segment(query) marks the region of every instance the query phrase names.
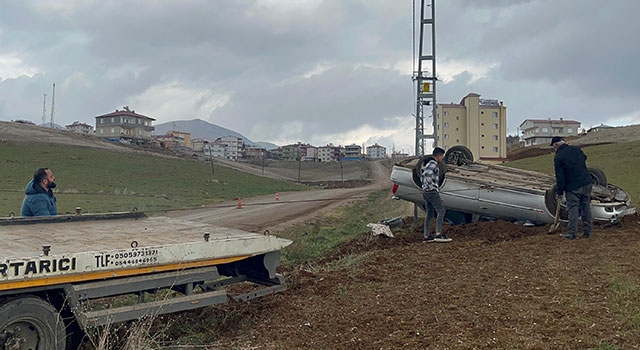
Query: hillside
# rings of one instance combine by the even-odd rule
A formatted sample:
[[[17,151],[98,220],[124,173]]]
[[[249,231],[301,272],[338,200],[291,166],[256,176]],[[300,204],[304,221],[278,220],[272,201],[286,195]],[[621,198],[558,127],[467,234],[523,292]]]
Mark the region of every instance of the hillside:
[[[164,134],[168,131],[175,130],[190,133],[192,139],[199,138],[209,141],[213,141],[220,137],[227,136],[235,136],[243,139],[246,144],[259,146],[269,150],[277,148],[278,146],[272,143],[264,142],[255,142],[235,131],[198,119],[192,120],[179,120],[155,125],[155,135],[160,135]]]
[[[601,144],[627,142],[640,140],[640,125],[631,125],[629,126],[617,127],[609,129],[605,129],[579,136],[566,138],[566,141],[571,144],[586,147]],[[548,154],[553,152],[552,146],[544,144],[526,147],[522,147],[510,150],[507,156],[508,160],[512,161],[525,158],[535,157]]]

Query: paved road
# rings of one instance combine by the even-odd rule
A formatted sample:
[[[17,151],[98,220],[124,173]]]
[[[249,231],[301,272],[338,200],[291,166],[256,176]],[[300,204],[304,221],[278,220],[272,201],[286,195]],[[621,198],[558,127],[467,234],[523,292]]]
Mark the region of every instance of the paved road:
[[[298,192],[282,192],[278,194],[279,200],[275,200],[275,194],[242,199],[242,209],[238,209],[238,202],[225,202],[203,208],[167,212],[167,216],[195,221],[220,226],[261,233],[268,229],[272,234],[276,234],[279,229],[315,216],[324,214],[338,207],[367,197],[371,192],[381,189],[391,189],[391,182],[389,178],[389,170],[377,162],[371,162],[372,183],[366,186],[354,188],[327,189]]]

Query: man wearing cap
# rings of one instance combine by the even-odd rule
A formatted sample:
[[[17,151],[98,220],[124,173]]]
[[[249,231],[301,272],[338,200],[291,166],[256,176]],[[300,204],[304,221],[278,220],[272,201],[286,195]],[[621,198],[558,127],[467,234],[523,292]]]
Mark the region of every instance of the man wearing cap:
[[[556,190],[557,195],[565,194],[567,204],[568,218],[568,233],[562,236],[569,239],[575,239],[577,231],[579,218],[582,218],[582,224],[583,238],[589,238],[592,230],[592,222],[590,202],[591,198],[592,183],[591,176],[587,168],[586,163],[587,157],[579,147],[569,145],[560,137],[557,136],[552,138],[551,144],[554,148],[556,154],[554,158],[554,165],[557,189]]]
[[[439,242],[443,243],[452,241],[452,239],[441,233],[445,214],[445,209],[441,200],[439,192],[439,172],[438,163],[443,160],[445,152],[442,148],[436,147],[432,152],[432,156],[423,159],[424,165],[421,178],[422,183],[423,197],[425,201],[425,217],[423,242]],[[436,221],[435,235],[429,234],[431,219],[435,216]]]

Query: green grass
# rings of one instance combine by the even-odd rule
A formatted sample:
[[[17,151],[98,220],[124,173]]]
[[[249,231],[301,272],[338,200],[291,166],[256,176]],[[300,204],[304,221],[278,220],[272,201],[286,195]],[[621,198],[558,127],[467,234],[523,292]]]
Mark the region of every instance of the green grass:
[[[313,264],[315,260],[320,259],[340,245],[356,238],[362,238],[369,234],[370,229],[365,225],[369,223],[374,223],[387,218],[405,215],[412,206],[409,202],[391,200],[388,190],[382,190],[373,193],[366,199],[345,207],[330,216],[316,218],[299,225],[295,225],[279,233],[280,237],[293,240],[292,244],[283,250],[283,264],[290,266],[304,264]]]
[[[611,308],[617,312],[615,313],[622,315],[623,319],[638,336],[640,336],[640,308],[637,306],[640,305],[640,285],[638,279],[628,276],[624,276],[613,279],[610,283],[610,298]]]
[[[49,167],[56,177],[57,188],[56,193],[59,213],[73,213],[76,207],[81,207],[85,213],[128,211],[134,208],[148,213],[172,209],[197,207],[222,201],[271,193],[306,189],[308,187],[293,183],[261,177],[214,165],[214,175],[210,163],[137,154],[116,152],[99,149],[66,145],[51,144],[0,142],[0,174],[3,180],[0,186],[0,216],[8,216],[10,212],[19,213],[24,194],[24,188],[38,167]]]
[[[620,143],[585,147],[582,148],[587,156],[587,166],[600,168],[606,175],[609,182],[621,188],[631,195],[632,200],[635,204],[640,198],[640,165],[640,141],[633,141]],[[513,161],[504,164],[516,168],[539,171],[550,174],[554,174],[553,165],[553,159],[554,153],[551,152],[547,155]]]

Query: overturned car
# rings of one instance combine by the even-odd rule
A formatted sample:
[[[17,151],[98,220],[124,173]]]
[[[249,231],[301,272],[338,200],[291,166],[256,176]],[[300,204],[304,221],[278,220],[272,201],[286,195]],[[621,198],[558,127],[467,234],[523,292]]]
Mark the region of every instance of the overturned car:
[[[538,172],[523,170],[497,165],[474,163],[471,151],[463,146],[453,146],[445,154],[444,164],[440,163],[440,194],[447,212],[446,220],[454,225],[485,220],[501,219],[531,225],[553,224],[558,203],[555,196],[555,180],[554,176]],[[630,205],[630,195],[617,186],[608,183],[605,174],[597,168],[589,168],[594,184],[592,192],[592,215],[594,222],[615,223],[625,216],[636,212],[636,208]],[[424,210],[424,201],[421,188],[421,174],[424,158],[415,157],[405,159],[395,164],[391,173],[393,198],[406,200],[415,203]],[[563,199],[560,204],[559,220],[567,221],[566,205]]]

